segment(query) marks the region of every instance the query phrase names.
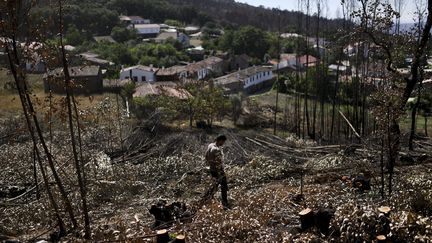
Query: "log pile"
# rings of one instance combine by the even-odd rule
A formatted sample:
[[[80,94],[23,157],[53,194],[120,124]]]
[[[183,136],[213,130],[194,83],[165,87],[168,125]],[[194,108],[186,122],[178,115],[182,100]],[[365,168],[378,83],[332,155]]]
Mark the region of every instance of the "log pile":
[[[332,153],[337,153],[344,148],[338,145],[320,146],[309,145],[311,146],[301,147],[295,142],[271,135],[257,133],[253,131],[235,131],[228,129],[214,129],[213,131],[197,130],[192,130],[188,131],[182,130],[175,131],[171,128],[162,127],[153,123],[144,123],[137,127],[132,131],[130,136],[126,138],[121,149],[114,151],[106,151],[114,163],[125,163],[140,164],[149,159],[170,156],[180,156],[187,154],[197,156],[201,156],[204,152],[208,144],[212,142],[215,136],[220,133],[227,135],[228,141],[224,149],[226,159],[226,163],[245,164],[258,155],[284,159],[290,158],[299,162],[303,162],[317,155]]]

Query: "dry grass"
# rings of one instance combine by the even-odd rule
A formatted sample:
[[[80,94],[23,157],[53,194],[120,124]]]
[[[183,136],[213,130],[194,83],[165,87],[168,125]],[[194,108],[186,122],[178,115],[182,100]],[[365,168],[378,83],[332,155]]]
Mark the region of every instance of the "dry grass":
[[[16,90],[12,89],[5,89],[5,86],[7,83],[14,82],[12,75],[8,74],[8,70],[0,67],[0,118],[4,118],[12,115],[16,115],[22,112],[22,106],[19,97]],[[48,95],[44,93],[43,86],[43,74],[28,74],[28,82],[30,85],[32,90],[32,94],[33,101],[39,108],[43,108],[43,101]],[[77,97],[77,100],[81,109],[91,109],[94,105],[108,97],[113,96],[110,94],[104,94],[102,95],[98,95],[86,97],[83,96]],[[54,100],[58,100],[62,98],[62,95],[54,95]]]

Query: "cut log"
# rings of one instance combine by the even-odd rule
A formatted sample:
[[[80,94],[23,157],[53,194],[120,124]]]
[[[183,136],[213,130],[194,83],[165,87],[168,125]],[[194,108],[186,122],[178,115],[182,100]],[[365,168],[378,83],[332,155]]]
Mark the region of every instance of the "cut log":
[[[383,207],[379,207],[378,210],[379,212],[384,214],[385,216],[389,216],[390,212],[391,212],[391,208],[387,206],[381,206]]]
[[[156,239],[156,243],[168,243],[170,240],[168,232],[166,229],[162,229],[164,230],[158,230],[157,233]]]
[[[186,239],[185,235],[177,235],[175,241],[173,242],[178,243],[185,243],[186,242],[185,239]]]
[[[378,235],[377,238],[376,236],[377,242],[386,242],[386,236],[382,235]]]
[[[303,210],[299,213],[301,225],[301,229],[304,230],[305,230],[314,226],[314,215],[315,215],[312,209],[308,208]]]
[[[362,138],[361,137],[352,124],[348,119],[343,113],[343,112],[339,110],[339,112],[342,117],[347,123],[355,135],[358,139],[362,140]]]

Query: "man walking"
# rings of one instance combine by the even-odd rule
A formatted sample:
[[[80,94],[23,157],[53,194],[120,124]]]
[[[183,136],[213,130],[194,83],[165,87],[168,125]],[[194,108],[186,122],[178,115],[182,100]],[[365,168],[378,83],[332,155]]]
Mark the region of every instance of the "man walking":
[[[221,186],[222,203],[225,209],[229,208],[227,192],[228,188],[226,176],[224,170],[223,156],[222,147],[228,138],[224,135],[218,135],[214,143],[209,145],[205,155],[205,159],[210,167],[210,172],[212,176],[215,181],[206,195],[208,198],[212,197],[215,193],[219,185]]]

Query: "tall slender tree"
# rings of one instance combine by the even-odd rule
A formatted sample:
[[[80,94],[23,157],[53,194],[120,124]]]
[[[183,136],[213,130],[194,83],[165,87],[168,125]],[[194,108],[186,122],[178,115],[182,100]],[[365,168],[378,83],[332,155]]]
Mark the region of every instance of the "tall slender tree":
[[[76,172],[78,181],[82,204],[82,209],[84,220],[84,229],[85,233],[84,237],[87,239],[91,238],[90,218],[89,218],[87,202],[86,191],[86,186],[84,182],[82,173],[83,171],[81,167],[83,162],[78,158],[78,154],[76,138],[74,125],[73,118],[73,110],[72,106],[73,98],[73,88],[69,71],[69,67],[68,62],[66,55],[65,46],[63,40],[63,9],[62,0],[58,0],[59,16],[59,23],[60,29],[59,33],[60,41],[61,57],[63,65],[63,70],[65,82],[66,100],[67,109],[68,115],[68,119],[70,134],[73,156],[75,163]],[[78,141],[81,141],[80,137]],[[77,116],[77,121],[79,119]]]

